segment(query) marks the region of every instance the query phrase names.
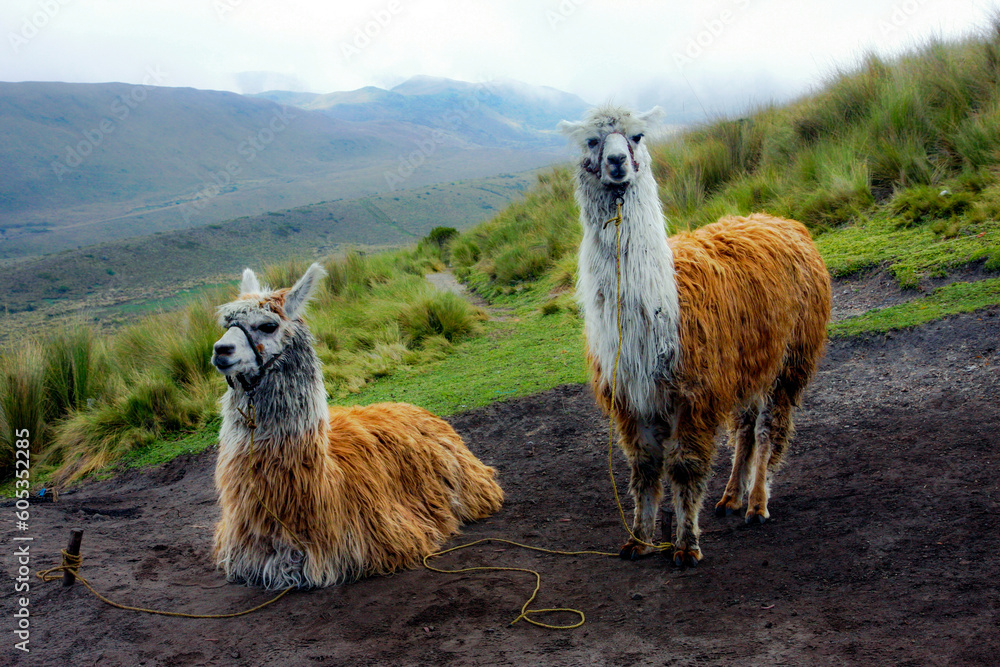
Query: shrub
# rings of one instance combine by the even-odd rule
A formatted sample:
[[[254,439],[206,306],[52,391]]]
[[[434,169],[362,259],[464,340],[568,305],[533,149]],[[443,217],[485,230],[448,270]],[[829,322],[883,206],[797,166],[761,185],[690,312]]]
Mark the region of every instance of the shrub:
[[[453,238],[458,235],[458,231],[455,228],[438,226],[431,230],[425,240],[429,243],[436,245],[439,249],[443,249],[446,244]]]

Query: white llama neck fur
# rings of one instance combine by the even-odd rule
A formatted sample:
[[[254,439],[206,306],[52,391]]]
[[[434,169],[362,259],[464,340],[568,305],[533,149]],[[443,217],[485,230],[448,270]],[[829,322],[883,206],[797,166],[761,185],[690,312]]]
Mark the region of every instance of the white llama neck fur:
[[[644,147],[635,153],[640,162],[639,172],[624,194],[620,230],[622,337],[616,384],[616,390],[641,417],[649,419],[657,412],[655,397],[657,380],[669,379],[679,362],[679,332],[680,316],[672,250],[667,241],[665,222],[648,153]],[[600,365],[602,381],[610,383],[619,341],[616,320],[617,298],[615,223],[603,224],[616,214],[615,196],[582,169],[578,175],[576,195],[580,208],[584,235],[580,246],[577,297],[583,311],[589,349]]]

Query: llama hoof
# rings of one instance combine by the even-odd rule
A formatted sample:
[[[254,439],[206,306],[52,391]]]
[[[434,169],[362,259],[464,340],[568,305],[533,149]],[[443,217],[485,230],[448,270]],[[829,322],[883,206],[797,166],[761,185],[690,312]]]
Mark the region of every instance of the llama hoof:
[[[626,544],[622,546],[619,552],[619,557],[624,560],[637,560],[651,553],[648,547],[646,547],[631,540],[629,540]]]
[[[723,518],[732,516],[736,511],[721,501],[715,508],[715,516],[718,518]]]
[[[695,568],[702,557],[700,550],[686,549],[688,550],[678,550],[674,552],[674,565],[679,568],[684,567]]]
[[[760,524],[761,525],[765,524],[768,520],[769,517],[762,512],[758,511],[751,511],[746,514],[745,523],[748,525]]]

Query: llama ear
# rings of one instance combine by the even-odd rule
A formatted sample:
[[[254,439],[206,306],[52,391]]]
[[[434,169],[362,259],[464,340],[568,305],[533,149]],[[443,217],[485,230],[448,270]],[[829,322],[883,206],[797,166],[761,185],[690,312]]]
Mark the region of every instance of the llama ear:
[[[242,281],[240,287],[240,294],[261,293],[261,287],[255,274],[250,268],[245,268],[242,275]]]
[[[575,139],[582,130],[584,126],[584,122],[575,122],[563,120],[556,125],[557,130],[568,137]]]
[[[636,118],[649,127],[657,125],[666,117],[666,112],[659,106],[655,106],[647,112],[637,114]]]
[[[317,263],[313,263],[305,273],[295,284],[286,295],[284,308],[286,316],[291,320],[298,319],[304,311],[306,305],[313,295],[321,279],[328,273]]]

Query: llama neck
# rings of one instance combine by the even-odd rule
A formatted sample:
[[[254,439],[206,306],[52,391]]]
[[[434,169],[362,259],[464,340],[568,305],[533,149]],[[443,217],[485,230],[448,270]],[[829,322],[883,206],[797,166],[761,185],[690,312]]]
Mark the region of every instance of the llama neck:
[[[242,414],[248,414],[252,403],[257,425],[253,433],[253,444],[256,451],[279,453],[283,462],[291,463],[316,455],[325,440],[329,424],[329,412],[326,401],[321,367],[312,347],[310,333],[303,327],[295,333],[282,355],[267,371],[252,390],[252,397],[238,384],[227,391],[222,400],[223,423],[220,438],[223,447],[229,446],[238,450],[249,449],[251,430]]]
[[[621,283],[619,288],[616,272],[616,231],[614,223],[604,224],[616,214],[616,197],[582,171],[578,180],[577,195],[584,232],[579,259],[578,298],[583,309],[589,349],[601,368],[600,382],[609,383],[618,349],[617,308],[621,304],[622,337],[617,382],[618,391],[641,416],[650,417],[656,412],[656,384],[671,377],[679,359],[679,309],[672,250],[668,244],[662,209],[652,174],[647,168],[642,170],[622,196],[622,221],[618,230]]]

